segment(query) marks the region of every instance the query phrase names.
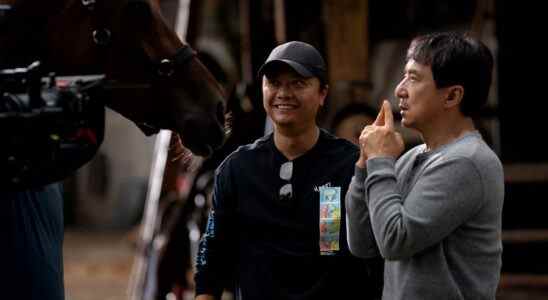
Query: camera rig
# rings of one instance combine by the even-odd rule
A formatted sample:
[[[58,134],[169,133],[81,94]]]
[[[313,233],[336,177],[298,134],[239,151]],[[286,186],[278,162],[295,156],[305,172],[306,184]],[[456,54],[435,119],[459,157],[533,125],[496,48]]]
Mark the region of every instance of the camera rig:
[[[44,77],[39,62],[34,62],[29,67],[0,70],[0,189],[16,190],[39,186],[60,180],[68,176],[92,158],[103,141],[105,110],[102,100],[104,75],[71,76],[59,77],[52,73]]]

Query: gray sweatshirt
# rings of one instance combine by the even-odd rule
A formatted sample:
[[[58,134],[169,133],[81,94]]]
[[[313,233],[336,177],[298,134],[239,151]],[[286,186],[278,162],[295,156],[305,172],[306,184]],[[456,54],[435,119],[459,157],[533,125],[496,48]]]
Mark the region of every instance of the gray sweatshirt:
[[[367,160],[367,170],[357,168],[346,197],[347,228],[349,248],[355,256],[368,257],[375,255],[375,241],[385,261],[383,299],[403,299],[408,300],[423,299],[494,299],[500,276],[502,245],[501,238],[501,218],[504,194],[503,170],[499,159],[483,141],[478,132],[471,132],[453,142],[426,153],[424,144],[413,148],[395,162],[392,158],[376,158]]]

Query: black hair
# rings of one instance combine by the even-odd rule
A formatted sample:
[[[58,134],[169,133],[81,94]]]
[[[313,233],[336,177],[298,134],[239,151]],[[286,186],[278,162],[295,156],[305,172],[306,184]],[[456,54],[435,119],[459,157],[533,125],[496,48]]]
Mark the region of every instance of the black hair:
[[[438,32],[424,35],[414,38],[407,51],[406,61],[412,59],[421,64],[430,66],[432,71],[433,77],[437,88],[447,87],[453,85],[460,85],[464,88],[464,93],[460,108],[461,112],[466,116],[473,116],[479,113],[480,109],[486,104],[490,86],[492,81],[493,57],[490,51],[482,42],[463,33],[451,32]]]

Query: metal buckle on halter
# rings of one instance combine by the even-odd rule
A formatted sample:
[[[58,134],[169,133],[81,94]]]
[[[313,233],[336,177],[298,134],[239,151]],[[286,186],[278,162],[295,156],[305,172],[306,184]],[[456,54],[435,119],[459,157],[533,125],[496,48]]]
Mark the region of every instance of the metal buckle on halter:
[[[159,64],[157,70],[158,75],[162,77],[169,77],[173,74],[175,70],[175,66],[173,62],[169,59],[162,59]]]
[[[111,39],[111,33],[109,29],[105,28],[97,28],[99,29],[94,29],[92,33],[92,37],[95,44],[100,46],[104,46],[110,43]],[[96,2],[96,0],[81,0],[81,4],[89,11],[91,12],[95,10]]]
[[[81,0],[82,5],[87,8],[87,9],[92,10],[95,8],[96,0]]]
[[[111,39],[111,31],[105,28],[99,28],[101,29],[97,29],[93,30],[92,35],[94,43],[100,46],[103,46],[108,45]]]
[[[171,60],[166,58],[161,60],[157,67],[157,72],[159,76],[164,77],[168,77],[172,76],[175,71],[176,66],[185,64],[187,62],[196,54],[194,50],[188,45],[184,45],[183,47],[178,50]]]

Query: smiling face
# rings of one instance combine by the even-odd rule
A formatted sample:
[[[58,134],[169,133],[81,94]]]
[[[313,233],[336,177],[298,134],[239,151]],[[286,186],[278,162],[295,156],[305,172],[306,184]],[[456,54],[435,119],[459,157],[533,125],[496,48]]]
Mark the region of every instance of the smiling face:
[[[430,66],[424,65],[410,59],[405,66],[404,77],[395,89],[395,94],[398,99],[402,117],[401,121],[403,126],[416,129],[422,132],[435,125],[438,118],[443,118],[444,104],[446,89],[437,89]]]
[[[282,128],[290,130],[304,130],[316,126],[316,116],[320,106],[323,106],[327,93],[327,87],[321,87],[319,79],[315,77],[307,78],[302,77],[287,65],[281,64],[279,67],[263,76],[262,91],[263,89],[263,105],[267,114],[272,120],[276,128]]]

